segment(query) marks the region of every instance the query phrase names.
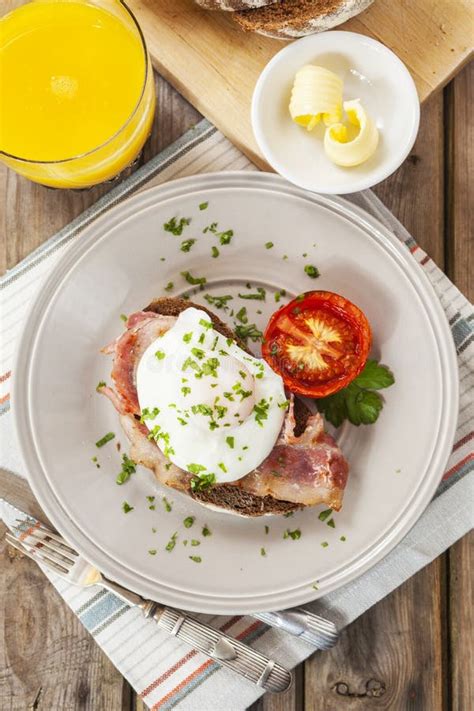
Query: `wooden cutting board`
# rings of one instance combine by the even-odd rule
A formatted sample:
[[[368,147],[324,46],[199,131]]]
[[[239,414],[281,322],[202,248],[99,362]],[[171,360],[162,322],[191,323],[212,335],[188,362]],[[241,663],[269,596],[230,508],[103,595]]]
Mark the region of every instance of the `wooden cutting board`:
[[[254,141],[249,117],[251,97],[257,78],[267,62],[286,43],[251,33],[245,33],[234,24],[228,12],[205,11],[190,0],[128,0],[128,4],[135,13],[144,32],[155,68],[205,116],[260,167],[268,169]],[[474,0],[376,0],[367,11],[338,27],[374,37],[392,49],[407,65],[415,81],[422,101],[448,81],[468,59],[472,51],[472,39],[474,23]]]

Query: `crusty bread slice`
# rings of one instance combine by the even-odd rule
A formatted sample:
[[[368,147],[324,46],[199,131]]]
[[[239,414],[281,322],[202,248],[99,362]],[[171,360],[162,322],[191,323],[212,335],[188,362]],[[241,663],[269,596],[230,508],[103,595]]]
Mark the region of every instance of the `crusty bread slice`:
[[[202,7],[209,10],[214,10],[235,11],[249,9],[256,9],[280,2],[282,0],[195,0],[196,3]]]
[[[244,10],[235,13],[234,17],[237,22],[244,30],[257,32],[264,35],[282,39],[290,39],[328,30],[346,21],[365,10],[374,0],[282,0],[278,4],[266,7]]]
[[[209,489],[199,492],[187,492],[199,503],[231,513],[243,516],[259,516],[269,514],[282,514],[301,509],[301,505],[291,502],[276,499],[270,496],[262,497],[243,491],[239,487],[229,484],[217,484]],[[249,352],[245,344],[237,338],[230,327],[211,311],[203,306],[184,299],[169,297],[155,299],[144,310],[163,315],[176,316],[189,307],[193,307],[206,311],[213,323],[214,328],[225,337],[234,339],[242,349]],[[302,401],[296,399],[294,412],[296,425],[294,431],[297,436],[304,431],[310,412]]]

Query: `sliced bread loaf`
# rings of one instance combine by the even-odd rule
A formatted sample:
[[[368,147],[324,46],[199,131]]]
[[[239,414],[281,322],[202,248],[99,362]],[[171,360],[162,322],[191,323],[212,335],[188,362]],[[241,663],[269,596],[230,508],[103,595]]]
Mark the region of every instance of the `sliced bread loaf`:
[[[257,9],[280,2],[280,0],[194,0],[197,4],[209,10],[217,10],[234,11],[250,9]]]
[[[363,11],[371,4],[374,0],[282,0],[278,4],[261,8],[236,12],[234,16],[236,21],[244,30],[257,32],[264,35],[282,39],[290,39],[328,30],[344,22]]]

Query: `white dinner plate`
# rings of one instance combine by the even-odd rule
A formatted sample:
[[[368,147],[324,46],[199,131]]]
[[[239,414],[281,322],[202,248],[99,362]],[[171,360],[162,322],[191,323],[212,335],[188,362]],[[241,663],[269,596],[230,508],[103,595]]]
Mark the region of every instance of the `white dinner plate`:
[[[442,475],[452,445],[457,411],[457,370],[451,334],[438,300],[426,278],[405,247],[374,219],[342,199],[305,192],[270,174],[239,172],[189,177],[140,193],[106,213],[88,227],[56,265],[31,311],[20,342],[15,370],[14,409],[20,443],[32,487],[45,511],[63,535],[108,576],[150,598],[190,610],[226,614],[285,608],[309,601],[354,579],[388,553],[411,528],[430,500]],[[342,512],[334,515],[335,529],[319,519],[321,506],[300,511],[290,518],[276,517],[245,519],[211,511],[170,489],[164,490],[144,468],[119,487],[115,481],[127,443],[111,404],[94,391],[99,380],[110,380],[111,359],[98,350],[122,331],[120,316],[143,308],[171,282],[173,295],[192,293],[193,300],[205,304],[204,295],[234,294],[233,307],[245,304],[252,319],[262,329],[276,306],[274,292],[285,288],[288,299],[313,288],[338,291],[363,309],[372,325],[374,337],[372,354],[393,369],[397,383],[384,392],[385,406],[376,424],[358,428],[344,423],[336,436],[351,466]],[[218,244],[215,235],[202,229],[216,221],[220,230],[234,230],[230,245],[219,246],[220,257],[211,258],[211,247]],[[165,232],[162,225],[174,216],[193,218],[181,237]],[[180,274],[185,269],[208,280],[205,290],[194,293]],[[239,300],[236,294],[248,291],[247,283],[266,288],[266,301]],[[108,431],[116,432],[116,439],[98,450],[94,443]],[[322,276],[313,280],[303,271],[306,264],[316,265]],[[197,239],[188,253],[179,250],[182,239]],[[285,530],[301,529],[300,539],[284,538]],[[164,548],[176,531],[178,540],[172,552]],[[182,526],[185,516],[197,517],[192,529]],[[135,508],[126,514],[121,510],[124,501]],[[162,500],[164,494],[173,507],[167,512]],[[201,535],[205,523],[213,535]],[[189,559],[199,554],[201,564]],[[201,542],[192,548],[191,538]],[[97,455],[100,468],[91,460]]]

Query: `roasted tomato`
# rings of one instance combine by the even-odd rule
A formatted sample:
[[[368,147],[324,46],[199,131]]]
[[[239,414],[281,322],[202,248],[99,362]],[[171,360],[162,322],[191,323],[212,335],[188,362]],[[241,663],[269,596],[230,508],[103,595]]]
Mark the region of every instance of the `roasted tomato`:
[[[263,356],[272,368],[281,375],[287,388],[292,392],[315,398],[325,397],[345,387],[360,373],[366,363],[372,340],[370,325],[363,312],[347,299],[335,293],[324,291],[312,291],[299,296],[273,314],[264,333]]]

